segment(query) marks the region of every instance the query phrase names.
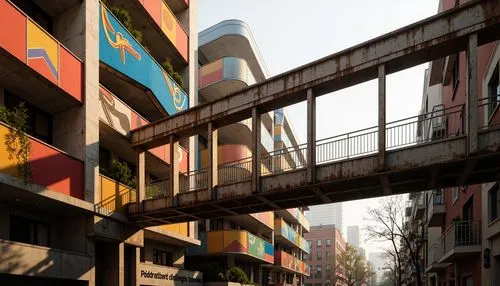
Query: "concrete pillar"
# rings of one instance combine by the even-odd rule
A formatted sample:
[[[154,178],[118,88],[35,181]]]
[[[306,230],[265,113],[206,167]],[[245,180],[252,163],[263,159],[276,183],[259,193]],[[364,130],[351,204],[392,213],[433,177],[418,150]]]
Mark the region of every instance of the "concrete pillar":
[[[316,99],[313,93],[312,89],[308,89],[307,92],[307,160],[307,183],[314,183],[316,179],[315,173],[316,153]]]
[[[137,152],[137,156],[136,177],[136,202],[139,206],[145,198],[146,186],[145,158],[145,154],[146,154],[145,150],[139,147],[136,151]]]
[[[386,142],[386,71],[384,65],[380,65],[378,68],[378,141],[379,169],[384,171],[385,167]]]
[[[229,255],[227,258],[227,264],[228,268],[231,268],[235,266],[235,257],[233,255]]]
[[[131,271],[130,277],[131,277],[130,281],[130,285],[137,286],[139,286],[140,270],[139,268],[140,264],[140,247],[135,247],[135,248],[130,258],[131,267],[130,271]]]
[[[208,188],[209,192],[213,192],[212,191],[218,183],[218,173],[217,169],[218,165],[218,131],[213,122],[209,122],[208,125],[208,131],[207,129],[208,135],[208,169],[209,167],[208,174]],[[216,197],[215,193],[211,193],[215,200]]]
[[[177,137],[171,134],[170,139],[169,145],[170,151],[170,177],[169,181],[170,185],[170,193],[172,201],[172,205],[175,206],[176,202],[175,196],[179,193],[179,141]]]
[[[252,110],[252,191],[258,193],[261,191],[260,176],[261,178],[261,151],[260,147],[261,139],[261,114],[255,106]]]
[[[125,243],[121,242],[118,245],[118,286],[124,286],[125,284],[125,274],[126,276],[125,269]]]
[[[467,153],[470,154],[477,152],[478,146],[478,102],[477,104],[478,96],[478,79],[477,56],[478,54],[477,49],[477,34],[473,34],[469,36],[467,50],[467,84],[466,107],[466,120],[467,146]]]

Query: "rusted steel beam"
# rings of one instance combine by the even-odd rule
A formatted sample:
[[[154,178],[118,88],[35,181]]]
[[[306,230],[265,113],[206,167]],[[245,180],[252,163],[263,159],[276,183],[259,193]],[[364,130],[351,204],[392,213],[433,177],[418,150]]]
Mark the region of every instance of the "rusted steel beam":
[[[143,145],[146,149],[164,144],[165,138],[171,134],[184,137],[200,133],[205,130],[208,123],[213,120],[219,127],[252,117],[252,108],[258,107],[261,112],[265,112],[306,100],[306,90],[312,87],[315,97],[377,78],[379,65],[385,65],[387,75],[392,73],[447,56],[466,49],[470,35],[477,34],[478,45],[500,39],[500,2],[492,0],[480,0],[471,2],[439,14],[318,60],[276,76],[210,103],[199,105],[165,119],[154,122],[132,131],[132,144],[136,146]]]

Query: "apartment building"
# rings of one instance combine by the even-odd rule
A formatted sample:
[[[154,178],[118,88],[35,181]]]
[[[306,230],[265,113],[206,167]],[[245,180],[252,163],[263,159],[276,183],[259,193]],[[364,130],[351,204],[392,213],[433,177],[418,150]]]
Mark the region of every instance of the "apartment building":
[[[199,221],[198,230],[201,246],[188,248],[187,265],[194,269],[216,269],[221,270],[238,267],[245,271],[251,281],[263,285],[302,285],[303,276],[308,274],[309,267],[303,260],[303,253],[309,250],[302,233],[309,230],[309,224],[303,215],[302,211],[297,208],[275,212],[267,212],[235,216],[227,216],[223,218]],[[213,101],[267,78],[268,73],[250,29],[246,23],[238,20],[227,20],[199,32],[199,99],[200,103]],[[217,162],[222,166],[217,179],[219,187],[232,182],[251,179],[252,131],[252,123],[250,119],[220,128],[217,132],[218,143]],[[291,147],[296,141],[295,136],[282,110],[267,113],[262,115],[260,152],[265,156],[273,152],[277,148]],[[198,164],[200,172],[206,169],[208,159],[207,138],[202,135],[198,137],[199,159]],[[273,170],[269,165],[262,164],[263,172],[269,172]],[[281,136],[272,136],[275,132]],[[195,188],[204,188],[196,184]]]
[[[336,225],[323,225],[321,226],[312,226],[310,232],[305,235],[311,246],[311,252],[309,256],[309,262],[311,266],[311,275],[305,281],[306,285],[315,286],[328,286],[347,285],[347,281],[343,275],[342,269],[337,266],[336,261],[337,254],[345,250],[347,245],[340,231]]]
[[[497,222],[498,182],[479,185],[460,185],[460,182],[455,182],[461,186],[450,188],[432,189],[417,195],[411,200],[416,216],[412,216],[413,220],[418,220],[417,226],[424,228],[425,247],[421,256],[425,263],[425,273],[427,285],[497,285],[500,281],[499,270],[500,272],[498,237],[500,226]],[[433,61],[426,72],[421,116],[422,120],[418,136],[422,136],[422,142],[441,139],[445,133],[447,136],[463,134],[465,127],[462,118],[464,107],[467,103],[468,86],[466,86],[468,59],[467,51],[455,55]],[[498,108],[500,89],[499,81],[500,49],[498,41],[478,47],[476,58],[478,78],[478,114],[479,130],[485,127],[491,128],[499,122]],[[446,0],[439,3],[439,12],[451,9],[468,1],[458,1]]]
[[[0,0],[0,104],[12,111],[22,103],[27,117],[24,133],[15,135],[31,144],[20,152],[29,156],[11,156],[13,146],[5,135],[12,134],[14,120],[0,122],[0,285],[202,285],[202,273],[184,269],[184,251],[186,247],[200,245],[194,223],[169,224],[165,221],[154,227],[127,221],[124,205],[137,200],[133,177],[138,161],[143,161],[147,175],[146,197],[155,197],[164,192],[165,178],[173,158],[179,159],[181,172],[188,172],[193,165],[189,141],[139,152],[133,149],[128,138],[130,130],[189,108],[197,103],[197,53],[196,0],[110,0],[103,2],[95,0],[56,0],[42,1]]]

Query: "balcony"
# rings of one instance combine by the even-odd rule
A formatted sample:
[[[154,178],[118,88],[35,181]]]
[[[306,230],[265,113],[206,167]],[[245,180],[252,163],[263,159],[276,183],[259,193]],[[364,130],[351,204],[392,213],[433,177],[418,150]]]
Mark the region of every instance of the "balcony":
[[[279,219],[275,219],[274,230],[275,228],[275,238],[276,242],[291,246],[296,247],[302,250],[307,253],[310,253],[310,246],[308,242],[301,236],[289,225],[281,218],[277,218]]]
[[[434,190],[431,195],[431,199],[428,208],[427,219],[428,223],[428,227],[439,227],[444,225],[445,219],[445,214],[446,210],[444,202],[444,192],[441,188],[440,190]]]
[[[31,180],[32,184],[37,185],[49,190],[83,200],[84,198],[84,166],[83,162],[70,156],[62,151],[35,138],[29,136],[29,141],[31,144],[31,148],[29,156],[29,163],[31,171]],[[21,181],[18,174],[18,163],[16,159],[11,160],[7,151],[5,140],[5,135],[9,133],[10,128],[0,121],[0,173],[17,179]]]
[[[419,193],[414,197],[412,205],[412,216],[413,220],[417,220],[422,219],[425,212],[425,193]]]
[[[111,90],[120,95],[128,103],[133,105],[132,107],[151,121],[160,119],[169,115],[185,110],[189,107],[189,100],[186,93],[179,86],[155,60],[107,9],[102,3],[100,7],[99,30],[99,55],[101,66],[99,78],[102,83]]]
[[[450,263],[475,255],[479,255],[481,252],[481,247],[480,234],[481,226],[479,221],[455,221],[447,229],[444,235],[440,239],[440,245],[439,243],[440,250],[443,254],[439,260],[439,263]]]
[[[240,58],[232,57],[224,57],[216,61],[200,67],[199,72],[199,81],[198,85],[200,94],[204,97],[205,100],[209,102],[217,100],[232,92],[240,90],[257,82],[256,81],[246,61]]]
[[[91,280],[92,262],[91,257],[84,254],[40,246],[0,239],[0,273],[15,275],[26,275],[51,278],[81,280]]]
[[[58,112],[81,105],[83,101],[83,63],[65,47],[8,0],[0,0],[0,63],[0,85],[23,95],[29,101],[51,113]]]
[[[221,231],[199,232],[199,239],[201,242],[201,247],[190,247],[186,249],[186,255],[210,255],[231,254],[235,255],[240,259],[257,262],[274,264],[274,249],[273,245],[262,239],[246,231],[240,230],[229,230],[225,231]]]
[[[302,211],[298,208],[290,208],[288,209],[279,210],[278,209],[277,214],[285,219],[285,221],[296,223],[302,225],[304,231],[309,232],[310,230],[310,224],[309,220],[305,217]]]
[[[427,266],[425,270],[426,273],[435,272],[439,272],[443,271],[447,268],[446,267],[450,265],[449,263],[440,263],[438,262],[442,256],[443,254],[443,248],[441,248],[439,244],[432,244],[428,249],[428,261]]]
[[[136,201],[136,191],[132,188],[116,181],[101,174],[99,177],[100,202],[95,205],[95,211],[104,215],[110,215],[117,212],[122,212],[122,213],[126,211],[125,206],[128,204]]]
[[[149,121],[143,117],[128,105],[103,86],[99,85],[99,100],[100,104],[98,108],[98,114],[101,125],[100,131],[101,135],[101,144],[112,150],[118,150],[125,154],[119,154],[130,162],[136,161],[136,151],[130,145],[129,141],[126,137],[130,137],[130,131],[149,123]],[[169,144],[149,150],[147,160],[147,168],[158,177],[166,177],[167,169],[165,164],[170,165],[170,154]],[[179,146],[180,160],[179,168],[180,172],[186,172],[189,159],[188,152],[181,146]]]
[[[268,211],[270,212],[253,213],[253,214],[233,216],[227,217],[227,219],[236,223],[255,233],[271,233],[274,229],[274,212]]]
[[[309,276],[310,276],[310,267],[308,264],[294,256],[286,252],[282,251],[277,251],[276,253],[275,251],[275,256],[274,260],[275,262],[275,266],[277,266],[282,269],[286,271],[291,271],[302,275]]]

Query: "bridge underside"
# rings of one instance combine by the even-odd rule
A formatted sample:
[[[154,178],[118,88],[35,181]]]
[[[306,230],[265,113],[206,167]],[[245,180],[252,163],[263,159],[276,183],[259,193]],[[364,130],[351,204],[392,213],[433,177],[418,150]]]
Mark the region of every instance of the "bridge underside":
[[[261,182],[261,193],[252,193],[252,183],[248,181],[218,186],[210,193],[206,189],[177,194],[177,206],[172,206],[169,197],[143,201],[141,213],[137,213],[135,204],[129,205],[129,219],[146,226],[204,219],[282,209],[286,208],[377,197],[385,195],[405,193],[429,189],[477,184],[498,180],[500,172],[500,129],[481,131],[478,136],[479,152],[468,156],[466,151],[467,137],[462,136],[399,149],[387,152],[387,168],[385,172],[378,172],[377,153],[350,159],[316,165],[316,182],[308,183],[306,179],[306,168],[262,177]]]

